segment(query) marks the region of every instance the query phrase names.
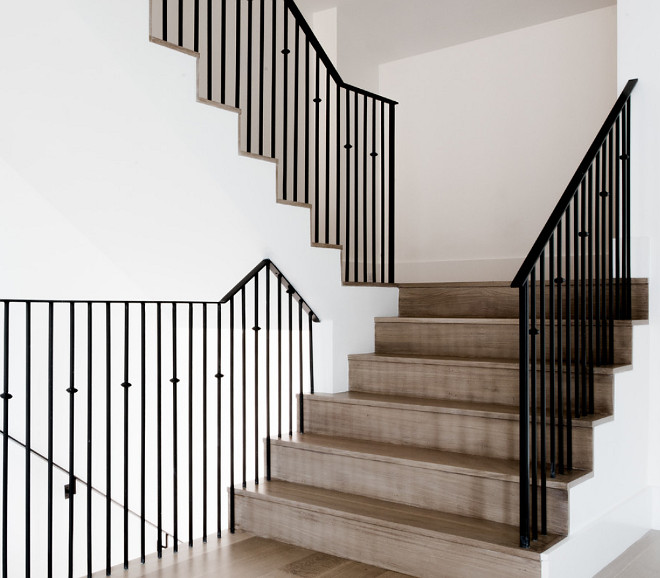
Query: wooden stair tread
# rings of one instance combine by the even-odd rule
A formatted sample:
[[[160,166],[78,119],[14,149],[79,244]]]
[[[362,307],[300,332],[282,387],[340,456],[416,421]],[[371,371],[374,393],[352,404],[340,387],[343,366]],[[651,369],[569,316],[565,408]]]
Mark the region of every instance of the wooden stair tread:
[[[433,324],[456,325],[519,325],[519,319],[503,317],[502,318],[456,317],[375,317],[375,323],[391,323],[414,324]],[[634,325],[639,325],[648,324],[648,320],[614,320],[614,327],[630,327]],[[546,319],[545,324],[550,326],[550,320]],[[575,320],[571,318],[571,325],[575,325]],[[561,322],[566,326],[566,319]]]
[[[495,358],[480,357],[465,358],[461,357],[420,355],[387,353],[388,354],[374,353],[364,353],[360,354],[349,354],[348,358],[351,360],[362,361],[375,361],[387,363],[402,363],[435,365],[458,366],[464,366],[519,370],[519,361],[515,359],[508,360]],[[631,364],[611,364],[611,365],[594,366],[594,374],[600,374],[609,375],[633,369]]]
[[[506,287],[516,291],[516,288],[512,288],[510,281],[480,281],[464,282],[459,281],[455,282],[421,282],[397,283],[397,286],[401,288],[450,288],[473,287]],[[648,284],[648,278],[631,278],[631,284]],[[546,286],[549,286],[550,282],[546,281]],[[537,279],[537,285],[541,284]],[[572,279],[571,284],[575,283]]]
[[[415,467],[432,469],[477,477],[482,477],[517,483],[519,479],[519,461],[450,452],[441,450],[356,439],[314,434],[296,434],[289,438],[275,439],[271,440],[271,445],[296,446],[312,451],[334,453],[367,459],[401,463]],[[576,469],[556,478],[551,478],[548,469],[547,484],[548,488],[557,488],[565,490],[573,486],[578,482],[591,476],[591,472]]]
[[[487,403],[481,403],[465,401],[386,395],[352,391],[333,394],[315,393],[305,399],[316,401],[355,404],[367,406],[376,406],[417,411],[423,411],[448,414],[467,415],[493,419],[518,420],[519,414],[519,408],[515,406]],[[612,420],[612,416],[600,415],[595,414],[572,420],[573,427],[591,428],[599,423]]]
[[[258,484],[248,483],[246,488],[235,488],[236,495],[268,500],[286,504],[309,510],[322,512],[335,517],[352,519],[387,527],[391,529],[417,533],[443,540],[503,552],[511,555],[538,560],[541,553],[563,538],[555,535],[540,536],[527,550],[519,547],[519,528],[509,525],[405,505],[392,502],[303,485],[275,480]]]

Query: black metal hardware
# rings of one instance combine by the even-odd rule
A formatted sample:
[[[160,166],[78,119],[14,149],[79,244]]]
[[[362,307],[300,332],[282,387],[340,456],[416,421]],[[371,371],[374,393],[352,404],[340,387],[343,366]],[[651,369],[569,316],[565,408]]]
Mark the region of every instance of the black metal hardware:
[[[521,546],[526,547],[541,534],[547,533],[547,497],[546,464],[552,477],[560,476],[573,468],[573,420],[594,413],[594,366],[614,363],[614,342],[615,320],[631,318],[630,215],[630,117],[631,95],[637,81],[632,79],[627,84],[510,286],[519,289],[520,367],[520,523]],[[538,453],[536,423],[540,429],[540,457]],[[540,389],[537,382],[536,363],[540,364]],[[549,456],[546,451],[546,434],[550,435]],[[549,370],[549,396],[546,391],[546,374]],[[546,291],[548,295],[549,313],[546,321]],[[537,336],[540,332],[540,351],[537,356]],[[540,277],[540,288],[536,290],[536,277]],[[537,302],[540,306],[540,321],[537,317]],[[546,322],[550,339],[546,340]]]

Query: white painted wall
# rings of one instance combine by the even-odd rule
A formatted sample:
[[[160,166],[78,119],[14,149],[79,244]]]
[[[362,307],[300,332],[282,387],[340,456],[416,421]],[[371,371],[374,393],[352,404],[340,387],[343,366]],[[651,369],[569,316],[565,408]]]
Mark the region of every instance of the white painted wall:
[[[380,65],[380,91],[400,102],[397,111],[397,273],[399,281],[462,280],[511,280],[559,198],[616,98],[616,11],[614,6]]]
[[[655,489],[656,497],[654,504],[654,528],[660,528],[660,503],[658,499],[660,484],[660,360],[656,353],[660,344],[660,288],[657,277],[660,272],[660,229],[657,224],[660,213],[660,167],[657,162],[660,157],[660,111],[657,106],[660,101],[660,38],[657,33],[660,28],[660,4],[654,0],[618,0],[618,76],[618,82],[620,89],[629,78],[640,78],[634,96],[632,114],[632,167],[631,171],[632,189],[632,230],[634,235],[648,239],[650,257],[649,274],[650,331],[649,338],[650,362],[646,385],[649,389],[649,403],[647,407],[649,414],[649,484]]]

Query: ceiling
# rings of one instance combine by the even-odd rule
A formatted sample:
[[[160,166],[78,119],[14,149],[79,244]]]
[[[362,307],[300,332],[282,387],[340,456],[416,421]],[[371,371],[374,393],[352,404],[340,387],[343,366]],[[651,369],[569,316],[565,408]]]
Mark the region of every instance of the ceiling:
[[[368,59],[374,63],[388,62],[474,40],[609,6],[615,5],[617,0],[296,0],[306,17],[310,17],[313,12],[338,6],[340,53],[347,47],[340,46],[346,42],[354,50],[358,48],[368,54]]]

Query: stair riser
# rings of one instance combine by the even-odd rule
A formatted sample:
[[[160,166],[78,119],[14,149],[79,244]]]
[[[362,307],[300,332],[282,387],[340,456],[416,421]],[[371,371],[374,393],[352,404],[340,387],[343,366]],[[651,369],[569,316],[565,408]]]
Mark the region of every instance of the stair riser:
[[[427,398],[513,405],[517,405],[519,397],[519,373],[517,369],[505,369],[494,367],[457,366],[434,364],[356,360],[349,360],[349,382],[351,391]],[[609,375],[594,375],[595,413],[611,415],[613,406],[613,377]],[[548,405],[550,392],[550,372],[546,372],[546,386]],[[537,382],[540,388],[541,375],[540,370],[537,374]]]
[[[426,323],[377,321],[376,326],[376,353],[383,354],[421,355],[467,358],[517,359],[519,348],[519,332],[517,324],[479,323]],[[632,340],[632,328],[628,326],[617,326],[614,333],[614,364],[630,364],[632,360],[631,344]],[[575,351],[574,329],[571,329],[571,352]],[[563,351],[566,352],[566,333],[563,335]],[[538,358],[542,357],[538,337],[537,346]]]
[[[467,475],[405,464],[309,450],[300,447],[275,444],[272,448],[272,478],[280,480],[386,500],[424,508],[514,525],[519,522],[519,484],[515,482]],[[551,533],[568,534],[568,492],[558,489],[548,488],[548,528]]]
[[[368,520],[338,517],[327,512],[298,507],[292,504],[256,499],[237,492],[236,497],[236,519],[238,528],[268,538],[272,538],[292,544],[423,578],[454,578],[493,577],[540,577],[540,561],[511,555],[471,545],[445,541],[440,534],[407,531],[401,527],[394,528],[369,522]]]
[[[519,429],[517,420],[492,418],[414,410],[368,405],[323,401],[308,395],[305,399],[305,432],[324,435],[353,438],[403,445],[410,445],[468,454],[507,459],[518,459],[519,447]],[[573,464],[577,469],[592,469],[592,429],[585,427],[573,427]],[[549,449],[550,437],[548,432],[547,445]]]
[[[399,316],[404,317],[445,317],[490,318],[517,318],[519,313],[518,290],[507,286],[409,287],[403,286],[399,292]],[[632,291],[632,319],[639,320],[648,319],[648,283],[633,283],[631,287]],[[546,290],[546,316],[549,317],[550,310],[549,290]],[[540,317],[540,291],[537,287],[537,312]],[[605,303],[609,301],[609,286],[606,286]],[[562,300],[565,311],[565,292]],[[572,303],[571,311],[575,312],[575,304]],[[588,305],[588,286],[587,288],[587,307]],[[594,292],[594,308],[596,297]]]

